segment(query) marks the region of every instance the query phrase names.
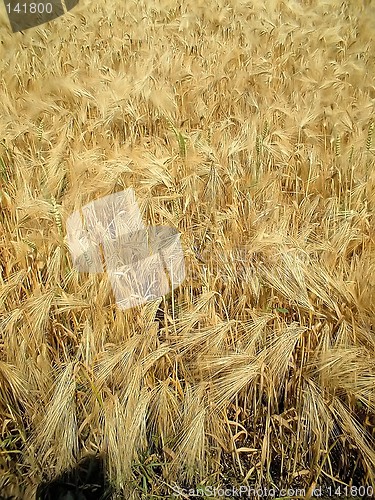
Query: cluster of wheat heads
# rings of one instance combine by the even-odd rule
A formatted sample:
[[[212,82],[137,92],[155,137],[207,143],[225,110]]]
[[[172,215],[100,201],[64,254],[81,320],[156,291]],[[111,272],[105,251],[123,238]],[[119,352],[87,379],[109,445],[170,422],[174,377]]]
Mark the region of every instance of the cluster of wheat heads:
[[[138,0],[114,3],[81,1],[74,11],[46,25],[12,35],[1,10],[0,25],[0,462],[0,490],[30,499],[38,483],[72,466],[85,454],[104,454],[110,481],[129,498],[171,494],[170,485],[244,485],[312,488],[316,485],[374,484],[375,343],[374,212],[375,185],[373,132],[374,114],[374,3],[361,4],[348,1],[210,1]],[[146,223],[171,225],[181,231],[187,274],[184,284],[167,297],[126,312],[117,309],[105,274],[84,274],[74,271],[65,238],[65,220],[86,202],[133,186]]]

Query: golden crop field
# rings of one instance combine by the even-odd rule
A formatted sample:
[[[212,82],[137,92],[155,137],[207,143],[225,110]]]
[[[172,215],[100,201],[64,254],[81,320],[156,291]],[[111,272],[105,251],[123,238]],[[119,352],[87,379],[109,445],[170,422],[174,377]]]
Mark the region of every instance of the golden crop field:
[[[319,490],[329,497],[370,498],[375,487],[375,137],[375,1],[333,0],[134,0],[82,1],[73,10],[54,21],[13,34],[2,3],[0,14],[0,498],[102,499],[111,497],[128,499],[193,498],[193,494],[231,498],[230,488],[257,488],[250,498],[310,498]],[[125,311],[118,308],[106,273],[83,273],[74,268],[66,237],[66,218],[89,202],[133,187],[145,224],[170,226],[180,232],[187,274],[183,283],[165,296]],[[79,479],[68,494],[68,472],[87,456],[102,460],[106,481],[95,491],[94,480]],[[60,477],[60,490],[47,490]],[[261,488],[277,492],[262,495]]]

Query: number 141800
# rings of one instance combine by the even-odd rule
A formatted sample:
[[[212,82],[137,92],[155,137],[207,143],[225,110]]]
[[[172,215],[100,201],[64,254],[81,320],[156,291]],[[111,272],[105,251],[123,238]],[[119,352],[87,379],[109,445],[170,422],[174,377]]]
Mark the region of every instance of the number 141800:
[[[315,497],[320,497],[324,494],[330,497],[332,496],[339,497],[341,496],[346,497],[360,497],[371,498],[373,497],[374,489],[370,486],[340,486],[334,487],[329,486],[325,488],[320,487],[315,489],[313,495]]]
[[[41,14],[45,13],[50,14],[52,13],[53,7],[51,3],[45,3],[47,4],[41,3],[18,3],[13,6],[10,3],[6,4],[7,11],[9,14],[14,13],[36,14],[37,13]]]

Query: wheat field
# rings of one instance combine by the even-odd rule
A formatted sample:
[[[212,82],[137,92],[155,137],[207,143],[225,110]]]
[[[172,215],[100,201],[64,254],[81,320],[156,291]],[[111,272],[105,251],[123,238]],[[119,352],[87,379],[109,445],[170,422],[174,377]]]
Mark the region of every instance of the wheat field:
[[[192,498],[187,488],[243,486],[293,489],[288,498],[309,498],[317,487],[347,490],[354,497],[369,498],[375,485],[375,231],[374,226],[375,192],[374,129],[375,117],[375,2],[286,0],[137,0],[104,2],[82,1],[70,12],[52,22],[18,33],[11,33],[4,6],[0,6],[0,492],[3,498],[34,499],[39,483],[51,481],[89,455],[103,457],[107,481],[117,498]],[[106,274],[80,273],[74,268],[66,241],[66,219],[87,202],[131,187],[135,191],[145,224],[171,226],[180,232],[187,274],[183,284],[162,298],[128,310],[118,310]]]

